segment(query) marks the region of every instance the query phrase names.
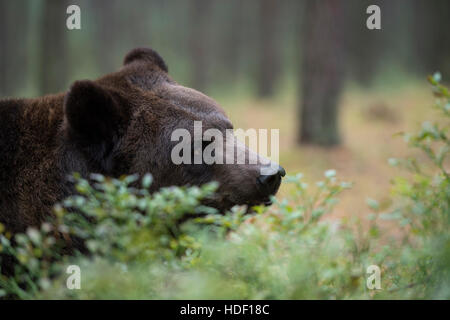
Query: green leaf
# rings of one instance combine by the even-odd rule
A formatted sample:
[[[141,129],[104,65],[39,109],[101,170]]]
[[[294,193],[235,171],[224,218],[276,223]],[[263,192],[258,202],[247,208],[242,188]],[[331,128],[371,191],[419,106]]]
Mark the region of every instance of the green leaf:
[[[328,177],[328,179],[336,176],[336,170],[332,169],[328,170],[324,173],[324,175],[327,179]]]
[[[147,173],[148,174],[145,174],[142,180],[142,187],[146,189],[148,189],[152,183],[153,182],[153,178],[151,174]]]
[[[388,160],[388,164],[391,166],[398,166],[399,162],[399,160],[395,158],[389,158]]]
[[[374,200],[375,199],[368,198],[366,201],[367,205],[372,209],[375,211],[378,211],[380,207],[378,201]]]
[[[432,77],[434,81],[434,82],[439,83],[441,81],[442,77],[440,72],[435,72]]]

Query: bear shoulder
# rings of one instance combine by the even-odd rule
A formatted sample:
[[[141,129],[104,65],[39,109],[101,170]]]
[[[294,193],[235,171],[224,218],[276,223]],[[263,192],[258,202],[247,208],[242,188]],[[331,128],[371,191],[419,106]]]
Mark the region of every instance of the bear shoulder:
[[[20,135],[20,119],[24,103],[20,100],[0,100],[0,183],[5,183],[6,177],[11,177],[11,172],[14,168],[13,162],[18,151]]]

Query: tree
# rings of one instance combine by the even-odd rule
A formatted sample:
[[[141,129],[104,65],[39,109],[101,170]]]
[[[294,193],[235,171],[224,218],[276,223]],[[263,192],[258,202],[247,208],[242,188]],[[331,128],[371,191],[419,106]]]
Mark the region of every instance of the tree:
[[[342,2],[337,0],[322,0],[320,1],[307,1],[304,8],[305,16],[303,27],[302,56],[302,61],[300,75],[301,80],[300,119],[300,126],[298,138],[300,143],[309,143],[323,145],[333,145],[340,142],[337,121],[338,115],[338,102],[344,79],[344,51],[342,37],[343,12],[342,7]]]
[[[97,0],[89,3],[91,5],[95,23],[94,27],[95,39],[96,62],[99,68],[99,73],[107,73],[111,72],[117,68],[119,61],[115,61],[114,51],[115,53],[117,50],[117,40],[118,30],[117,21],[118,3],[116,0],[104,1]]]
[[[190,41],[190,47],[192,66],[193,67],[192,74],[192,78],[191,82],[193,87],[198,90],[203,91],[207,87],[208,75],[208,53],[209,43],[208,30],[211,26],[210,25],[211,0],[193,0],[191,8],[191,15],[192,23]]]
[[[226,18],[229,23],[223,23],[222,26],[225,30],[223,37],[220,41],[222,43],[221,54],[225,66],[230,80],[236,80],[238,77],[241,55],[243,47],[243,43],[242,31],[244,27],[244,19],[246,19],[244,2],[240,0],[229,0],[227,3],[228,7],[227,8],[228,10],[225,14]]]
[[[278,15],[280,3],[275,0],[261,0],[260,12],[259,45],[259,52],[260,58],[259,65],[258,94],[261,97],[269,97],[273,95],[277,78],[279,71],[279,46],[277,42],[277,27]]]
[[[23,1],[14,1],[0,0],[0,91],[0,98],[7,96],[12,96],[23,93],[19,90],[26,88],[26,81],[28,69],[28,36],[27,31],[29,23],[29,16],[28,3]],[[16,22],[20,20],[20,24]]]
[[[370,87],[376,75],[387,44],[385,34],[382,30],[371,30],[366,27],[366,23],[369,16],[366,12],[367,8],[374,3],[370,0],[352,0],[350,1],[345,1],[344,19],[345,37],[346,59],[350,62],[348,66],[353,76],[359,84],[366,87]],[[385,13],[388,14],[390,4],[386,4],[383,0],[379,0],[377,4],[381,9],[383,27],[385,20]]]
[[[414,36],[416,40],[413,46],[413,52],[415,53],[418,63],[417,65],[422,67],[421,73],[430,74],[436,71],[440,71],[444,74],[444,78],[450,78],[450,44],[448,40],[448,31],[450,28],[450,21],[449,17],[450,7],[450,2],[447,0],[436,0],[432,2],[421,0],[415,0],[413,3],[413,13],[414,23],[412,26]]]
[[[67,0],[60,0],[56,1],[44,1],[42,4],[41,50],[40,57],[41,62],[40,66],[41,68],[39,76],[40,78],[40,90],[41,94],[54,93],[65,89],[68,72],[67,49],[66,32],[68,32],[66,26],[66,11],[68,4]]]
[[[1,44],[0,53],[0,98],[8,94],[8,90],[7,86],[8,82],[7,80],[8,56],[9,41],[8,36],[9,35],[8,28],[8,24],[7,17],[8,19],[7,5],[6,0],[0,0],[0,46]]]

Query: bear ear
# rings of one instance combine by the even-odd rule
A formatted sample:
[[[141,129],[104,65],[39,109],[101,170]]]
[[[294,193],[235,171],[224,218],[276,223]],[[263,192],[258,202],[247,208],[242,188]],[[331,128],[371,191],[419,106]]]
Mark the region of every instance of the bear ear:
[[[159,54],[155,51],[149,48],[136,48],[131,51],[125,56],[124,61],[124,65],[126,65],[132,62],[137,61],[141,61],[151,63],[157,66],[162,70],[166,72],[168,72],[168,68],[165,62]]]
[[[69,136],[83,146],[102,145],[112,143],[117,135],[120,122],[120,114],[118,105],[111,93],[97,84],[88,80],[75,82],[71,87],[65,98],[64,107],[65,119],[67,124]]]

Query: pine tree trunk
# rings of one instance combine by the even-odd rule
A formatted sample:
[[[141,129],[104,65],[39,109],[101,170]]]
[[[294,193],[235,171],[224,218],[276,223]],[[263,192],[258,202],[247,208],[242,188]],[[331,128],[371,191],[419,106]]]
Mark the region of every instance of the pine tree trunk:
[[[194,0],[191,7],[192,13],[191,17],[192,19],[192,25],[190,46],[192,66],[192,87],[200,91],[204,91],[206,89],[208,80],[209,58],[208,52],[209,44],[208,38],[209,18],[212,4],[210,0]]]
[[[8,33],[7,17],[8,13],[6,9],[8,5],[6,0],[0,0],[0,98],[3,98],[8,95],[7,80],[8,58],[9,38],[8,40],[9,31]]]
[[[11,97],[17,94],[22,94],[26,84],[28,68],[28,62],[29,52],[28,47],[27,34],[29,14],[28,3],[21,1],[16,2],[4,0],[0,0],[0,98],[7,97]]]
[[[335,0],[323,0],[319,1],[307,1],[304,9],[305,17],[303,28],[301,79],[300,119],[299,142],[323,145],[333,145],[338,144],[340,140],[338,128],[338,101],[343,84],[344,76],[344,50],[341,35],[343,21],[342,2]]]
[[[41,94],[55,93],[64,90],[66,85],[68,70],[69,66],[67,60],[67,34],[66,20],[68,16],[66,10],[68,5],[66,0],[60,0],[56,1],[43,1],[42,16],[41,42],[40,89]]]
[[[281,3],[274,0],[262,0],[260,10],[260,23],[259,34],[260,48],[259,52],[260,56],[260,61],[259,70],[260,72],[258,84],[258,95],[261,97],[269,97],[273,95],[279,71],[279,47],[277,43],[277,30],[278,8]]]

